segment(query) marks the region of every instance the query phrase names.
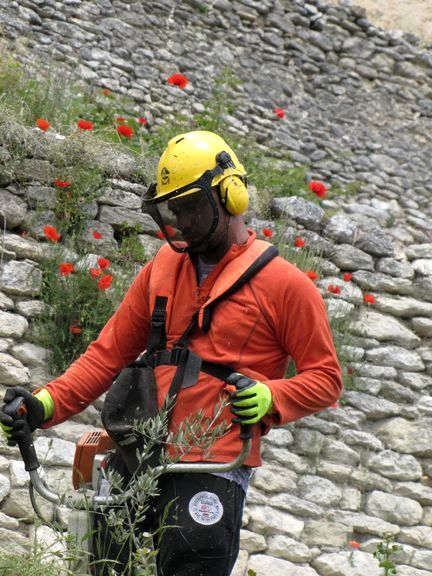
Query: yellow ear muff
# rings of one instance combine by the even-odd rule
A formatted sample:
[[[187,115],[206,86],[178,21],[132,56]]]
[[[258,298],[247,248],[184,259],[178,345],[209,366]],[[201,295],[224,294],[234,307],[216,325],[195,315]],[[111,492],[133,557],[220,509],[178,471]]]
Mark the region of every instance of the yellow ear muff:
[[[228,175],[219,183],[220,195],[221,201],[225,208],[231,215],[236,216],[241,214],[246,211],[249,201],[249,195],[245,184],[238,176]]]

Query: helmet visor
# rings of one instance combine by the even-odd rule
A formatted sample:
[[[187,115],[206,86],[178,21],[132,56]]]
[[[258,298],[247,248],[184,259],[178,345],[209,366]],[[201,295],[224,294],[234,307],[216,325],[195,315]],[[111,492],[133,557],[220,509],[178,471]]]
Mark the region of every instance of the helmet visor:
[[[219,214],[211,184],[213,176],[212,171],[208,171],[197,181],[189,185],[174,191],[155,201],[155,185],[150,185],[143,203],[143,210],[149,214],[158,225],[164,237],[176,252],[186,252],[199,253],[204,250],[217,226],[219,218]]]

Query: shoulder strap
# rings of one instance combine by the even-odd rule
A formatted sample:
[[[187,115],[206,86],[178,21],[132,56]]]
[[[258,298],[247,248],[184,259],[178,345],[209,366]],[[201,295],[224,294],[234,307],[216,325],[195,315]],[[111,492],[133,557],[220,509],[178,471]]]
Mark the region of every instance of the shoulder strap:
[[[202,328],[205,333],[210,329],[212,311],[214,306],[223,300],[227,298],[237,291],[243,286],[272,260],[278,255],[278,251],[275,246],[271,245],[255,259],[252,263],[227,290],[214,299],[204,309],[202,320]]]

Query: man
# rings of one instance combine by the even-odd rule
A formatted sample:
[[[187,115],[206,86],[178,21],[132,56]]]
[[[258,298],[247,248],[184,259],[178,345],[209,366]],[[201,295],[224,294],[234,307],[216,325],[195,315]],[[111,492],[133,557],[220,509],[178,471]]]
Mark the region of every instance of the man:
[[[224,409],[222,419],[231,420],[230,409],[235,415],[232,426],[211,448],[211,462],[229,462],[240,451],[239,424],[251,424],[253,429],[252,449],[243,467],[237,471],[221,474],[166,474],[160,481],[161,494],[152,513],[156,519],[165,505],[175,498],[168,521],[173,527],[166,530],[158,547],[158,573],[162,576],[229,576],[238,554],[243,503],[251,470],[260,464],[260,437],[273,425],[281,425],[326,408],[336,401],[341,391],[341,376],[322,298],[313,283],[298,268],[277,256],[240,288],[210,309],[210,305],[218,296],[234,286],[245,272],[269,246],[245,226],[242,216],[248,205],[245,171],[234,152],[218,135],[204,131],[194,131],[172,138],[160,159],[157,170],[157,182],[149,187],[144,207],[157,222],[167,242],[137,276],[119,308],[84,354],[63,374],[33,395],[21,388],[9,389],[4,397],[7,404],[20,394],[26,399],[30,428],[50,427],[78,413],[110,387],[113,376],[148,347],[151,317],[157,302],[164,302],[166,350],[172,350],[184,333],[197,310],[196,323],[189,335],[187,349],[204,362],[231,367],[234,372],[226,381],[203,371],[181,385],[172,414],[170,427],[174,429],[199,409],[210,417],[220,397],[227,397],[227,382],[242,387],[231,396],[231,406]],[[168,361],[154,366],[160,406],[167,394],[177,368]],[[209,461],[202,450],[192,448],[184,457],[184,461]],[[4,414],[1,419],[13,438],[19,426]],[[295,363],[297,374],[289,379],[284,376],[290,356]],[[201,499],[210,512],[206,514],[196,504]]]

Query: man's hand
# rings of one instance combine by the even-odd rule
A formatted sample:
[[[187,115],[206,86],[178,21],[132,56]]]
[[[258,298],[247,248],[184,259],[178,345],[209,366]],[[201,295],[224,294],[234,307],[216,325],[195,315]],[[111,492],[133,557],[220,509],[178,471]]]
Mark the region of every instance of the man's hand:
[[[227,382],[236,386],[237,390],[231,396],[232,405],[231,412],[237,417],[232,420],[234,423],[247,424],[254,424],[260,421],[262,417],[271,411],[272,405],[272,395],[268,386],[260,381],[254,380],[238,373],[234,373],[228,377]]]
[[[4,403],[0,410],[0,425],[9,443],[13,445],[23,438],[24,432],[25,420],[18,415],[15,418],[6,413],[6,406],[18,397],[23,397],[25,403],[27,424],[32,432],[42,424],[44,420],[44,407],[41,401],[23,387],[12,387],[7,389],[4,398]]]

